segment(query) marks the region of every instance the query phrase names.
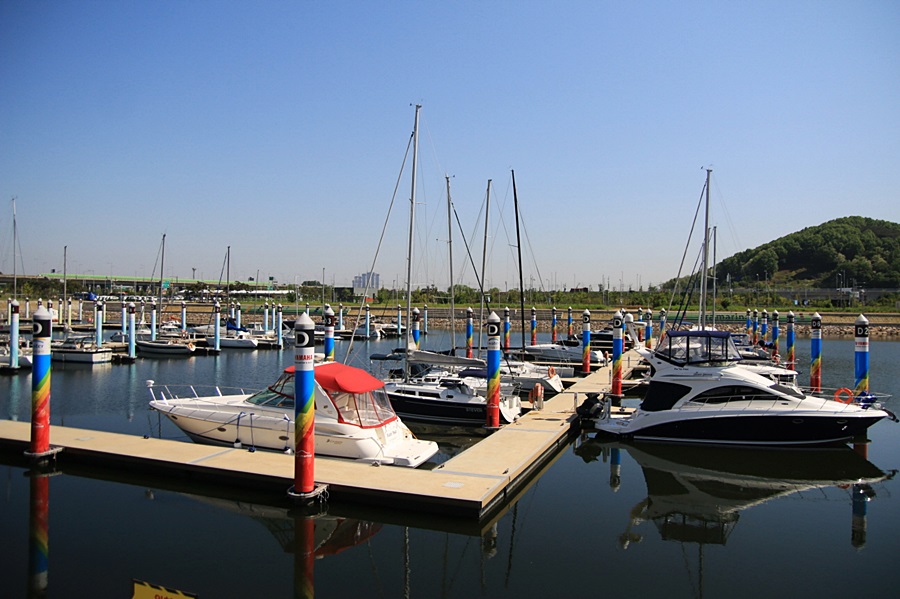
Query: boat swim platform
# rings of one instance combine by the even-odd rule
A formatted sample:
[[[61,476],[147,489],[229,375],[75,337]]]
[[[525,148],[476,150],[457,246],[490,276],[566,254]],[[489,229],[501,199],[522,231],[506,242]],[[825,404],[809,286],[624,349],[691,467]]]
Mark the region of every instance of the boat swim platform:
[[[533,409],[516,421],[492,433],[474,445],[431,470],[375,465],[339,458],[317,457],[315,461],[315,481],[328,486],[328,499],[338,502],[480,521],[489,518],[517,499],[557,457],[580,428],[575,410],[589,393],[609,391],[610,366],[604,366],[583,377],[567,390],[544,401],[543,409]],[[285,496],[293,484],[294,456],[275,452],[196,444],[188,441],[162,439],[52,425],[50,431],[50,447],[62,449],[51,458],[63,472],[68,465],[102,469],[107,473],[103,478],[116,481],[115,472],[127,473],[130,478],[139,477],[177,479],[212,487],[233,489],[242,488]],[[30,442],[31,422],[1,420],[0,425],[0,451],[21,453],[23,467],[29,464],[24,455]]]

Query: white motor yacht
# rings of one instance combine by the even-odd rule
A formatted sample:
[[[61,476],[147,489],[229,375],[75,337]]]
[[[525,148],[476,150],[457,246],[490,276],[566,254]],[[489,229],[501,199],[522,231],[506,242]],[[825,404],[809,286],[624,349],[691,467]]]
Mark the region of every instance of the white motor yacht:
[[[636,348],[652,367],[646,394],[638,409],[631,412],[613,409],[605,402],[580,408],[582,414],[594,413],[594,425],[597,430],[626,438],[679,442],[784,446],[817,445],[845,442],[885,417],[896,418],[881,406],[880,398],[870,394],[854,398],[848,390],[831,396],[806,392],[795,385],[776,381],[770,374],[742,366],[740,356],[728,332],[714,330],[668,331],[655,351]]]
[[[315,365],[315,450],[317,455],[352,459],[379,464],[418,467],[439,451],[436,443],[417,439],[395,413],[385,392],[384,383],[363,370],[335,362]],[[213,387],[203,392],[195,385],[161,386],[148,381],[152,399],[149,406],[166,416],[196,442],[229,446],[243,445],[280,451],[292,451],[294,447],[294,366],[289,366],[275,383],[257,393]]]

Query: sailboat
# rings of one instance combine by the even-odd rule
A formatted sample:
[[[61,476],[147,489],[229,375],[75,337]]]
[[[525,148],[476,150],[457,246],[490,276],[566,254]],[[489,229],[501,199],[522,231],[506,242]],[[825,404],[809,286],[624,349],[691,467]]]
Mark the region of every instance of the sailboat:
[[[397,414],[406,420],[450,425],[481,426],[487,422],[487,398],[471,386],[476,380],[466,381],[453,374],[433,373],[431,377],[411,376],[409,354],[416,348],[410,337],[410,331],[408,327],[405,336],[406,342],[402,357],[403,366],[402,379],[385,381],[385,389]],[[413,135],[413,145],[407,267],[406,321],[411,322],[412,269],[416,194],[416,181],[418,153],[418,134],[420,105],[416,105]],[[522,412],[521,401],[517,393],[504,393],[501,389],[500,410],[500,421],[505,424],[515,421]]]
[[[639,346],[635,348],[650,365],[651,371],[645,397],[638,408],[632,412],[612,411],[606,398],[581,406],[580,413],[590,416],[597,431],[623,438],[687,443],[789,446],[811,446],[844,443],[886,417],[896,418],[881,406],[879,398],[873,394],[843,401],[839,394],[830,396],[805,390],[778,377],[768,376],[757,368],[743,367],[741,356],[728,332],[711,329],[706,325],[709,195],[711,169],[707,169],[705,192],[706,211],[700,282],[700,312],[697,329],[667,331],[654,350]]]

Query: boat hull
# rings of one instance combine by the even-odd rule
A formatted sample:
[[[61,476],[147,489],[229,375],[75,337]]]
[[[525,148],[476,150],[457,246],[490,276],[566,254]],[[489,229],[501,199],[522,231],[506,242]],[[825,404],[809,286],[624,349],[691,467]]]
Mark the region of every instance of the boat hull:
[[[704,415],[636,426],[614,419],[598,422],[596,428],[602,432],[639,440],[716,444],[778,446],[810,446],[843,443],[862,433],[885,416],[883,412],[873,410],[871,414],[849,415],[821,415],[796,413],[780,415]]]
[[[51,349],[51,359],[53,362],[94,364],[101,363],[108,363],[112,361],[112,350],[105,350],[89,351]]]
[[[487,422],[487,412],[486,403],[464,402],[454,402],[449,400],[410,396],[402,393],[393,393],[389,391],[388,395],[395,412],[403,419],[409,421],[436,424],[478,427],[485,426]],[[500,419],[500,424],[508,424],[515,421],[515,416],[508,410],[506,406],[501,404]]]

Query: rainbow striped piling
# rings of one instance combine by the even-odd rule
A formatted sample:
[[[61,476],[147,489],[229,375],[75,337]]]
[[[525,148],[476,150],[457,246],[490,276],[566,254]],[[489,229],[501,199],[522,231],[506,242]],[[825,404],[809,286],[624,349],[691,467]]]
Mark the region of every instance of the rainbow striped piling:
[[[412,333],[413,341],[417,350],[420,348],[420,312],[417,307],[412,310]]]
[[[613,343],[612,347],[613,353],[613,365],[612,376],[611,395],[616,398],[621,398],[622,394],[622,366],[623,344],[623,332],[624,320],[621,312],[617,311],[613,317]]]
[[[652,309],[648,309],[646,313],[647,317],[646,321],[645,336],[645,347],[649,349],[652,347],[653,326],[652,321]]]
[[[295,373],[294,450],[295,464],[293,493],[302,495],[312,493],[315,487],[314,458],[315,451],[314,422],[314,397],[315,389],[314,366],[314,338],[315,324],[306,312],[295,321]]]
[[[335,315],[333,310],[330,305],[326,304],[324,315],[324,345],[325,361],[329,362],[334,361],[334,353],[335,349],[334,344],[334,330]]]
[[[37,458],[45,456],[49,453],[51,377],[51,352],[52,322],[50,310],[39,306],[32,318],[33,329],[32,382],[32,406],[30,447],[28,455]]]
[[[758,317],[758,310],[754,309],[752,313],[752,342],[755,346],[758,342],[758,328],[759,324]]]
[[[467,308],[466,339],[466,358],[473,358],[473,317],[474,313],[472,308]]]
[[[869,320],[861,313],[855,322],[855,388],[854,395],[858,397],[862,394],[868,393],[869,389]]]
[[[553,306],[551,314],[551,341],[556,344],[557,340],[557,333],[558,335],[557,326],[557,310],[555,306]]]
[[[582,316],[583,325],[582,338],[582,343],[583,347],[582,352],[582,373],[586,374],[590,374],[591,362],[590,358],[591,352],[590,348],[591,342],[591,315],[589,310],[585,309]]]
[[[810,371],[810,386],[813,391],[821,392],[822,347],[822,318],[816,311],[811,318],[811,345],[810,358],[811,362]]]
[[[761,317],[760,333],[761,341],[765,344],[768,340],[768,311],[765,309],[763,309]]]
[[[571,305],[567,311],[567,339],[574,339],[573,311]]]
[[[29,536],[29,597],[47,597],[49,564],[49,482],[50,474],[32,471],[30,475]]]
[[[533,346],[537,344],[537,326],[536,311],[535,307],[531,307],[531,319],[530,323],[531,339],[531,345]]]
[[[794,326],[795,316],[793,312],[789,311],[787,318],[787,329],[786,333],[787,353],[787,360],[786,365],[788,369],[793,370],[795,367],[795,335]]]
[[[510,332],[511,328],[510,317],[510,310],[507,306],[504,309],[503,335],[504,339],[503,344],[504,350],[508,351],[510,348]]]
[[[500,396],[500,364],[501,358],[500,335],[500,319],[495,312],[491,312],[487,321],[487,394],[486,417],[486,428],[493,429],[499,428]]]

